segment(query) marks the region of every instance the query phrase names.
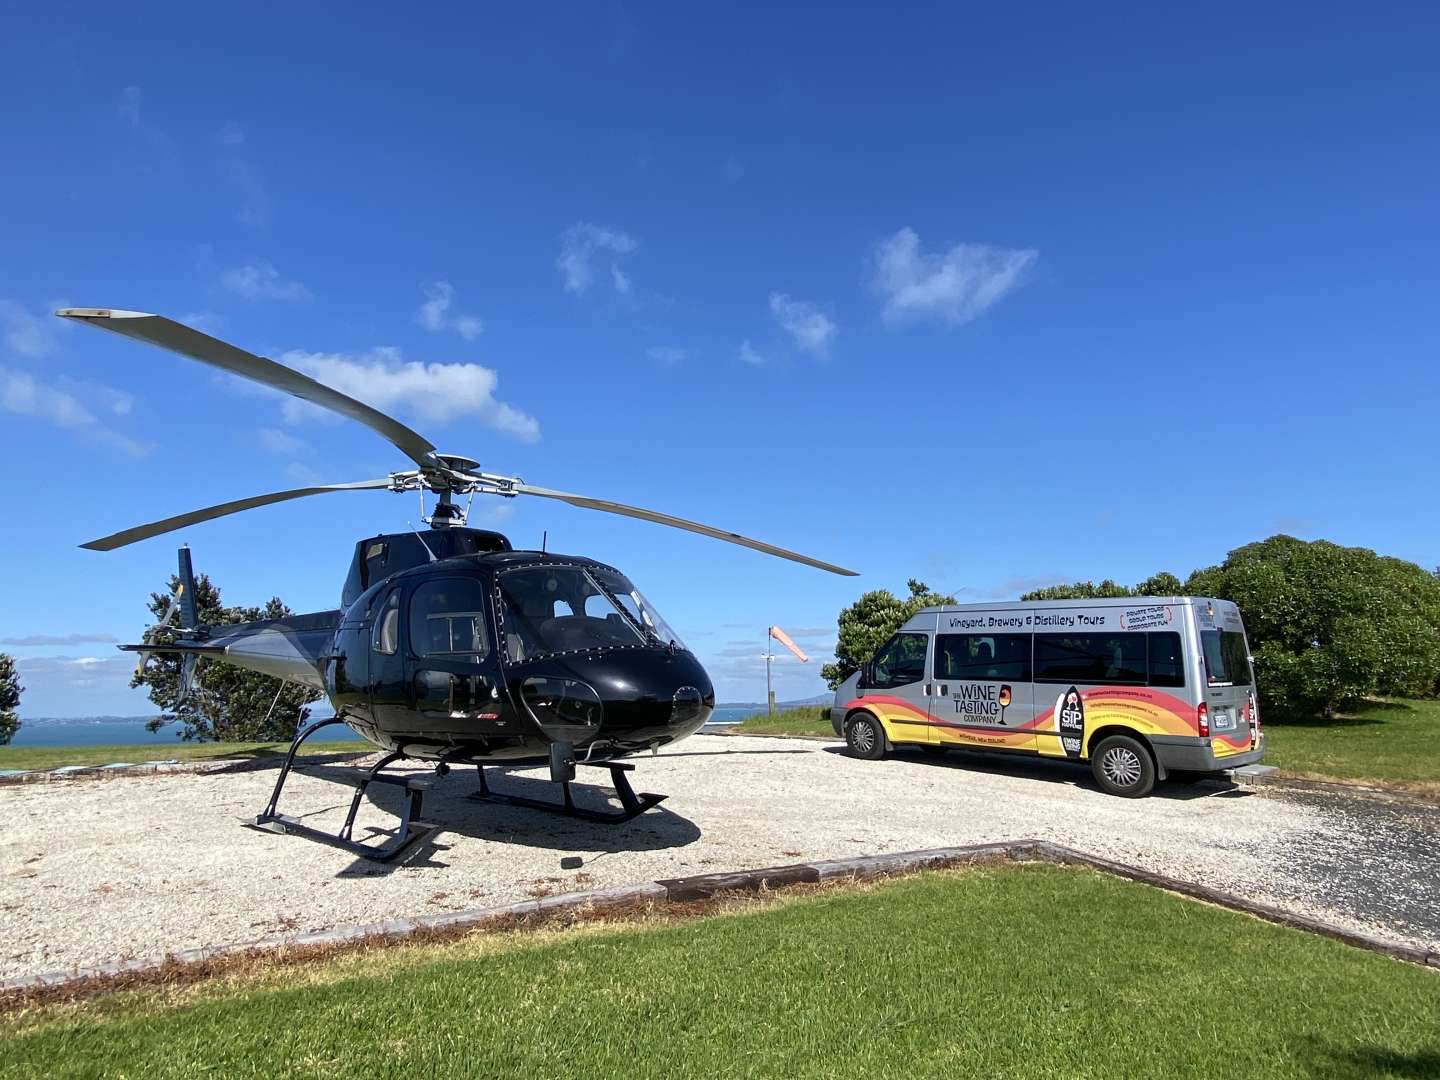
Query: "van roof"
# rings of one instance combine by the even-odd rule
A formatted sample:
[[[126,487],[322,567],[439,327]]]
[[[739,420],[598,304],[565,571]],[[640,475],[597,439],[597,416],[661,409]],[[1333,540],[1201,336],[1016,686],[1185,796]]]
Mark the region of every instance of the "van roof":
[[[1024,610],[1083,607],[1088,608],[1120,607],[1129,608],[1168,605],[1179,606],[1207,603],[1230,605],[1234,602],[1214,598],[1189,596],[1132,596],[1127,597],[1093,598],[1079,598],[1056,600],[1014,601],[932,606],[921,609],[917,614],[928,613],[948,613],[970,611]]]

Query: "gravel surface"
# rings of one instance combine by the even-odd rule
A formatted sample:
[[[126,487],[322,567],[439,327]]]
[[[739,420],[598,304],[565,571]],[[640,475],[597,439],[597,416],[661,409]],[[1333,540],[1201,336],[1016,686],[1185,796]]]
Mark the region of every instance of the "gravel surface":
[[[468,801],[475,774],[458,769],[427,794],[424,817],[443,826],[396,864],[378,865],[303,839],[241,828],[267,801],[276,770],[78,780],[0,788],[0,978],[406,916],[502,904],[539,895],[790,862],[1027,838],[1045,839],[1412,945],[1440,946],[1440,808],[1399,800],[1271,789],[1250,792],[1215,784],[1163,785],[1153,798],[1129,801],[1100,794],[1082,769],[1060,763],[901,754],[877,763],[850,759],[833,743],[757,737],[699,736],[655,758],[637,758],[634,787],[672,795],[659,809],[623,826],[600,826],[525,809]],[[292,776],[281,809],[319,826],[338,827],[350,798],[352,765],[329,763]],[[391,825],[398,792],[382,787],[358,819],[357,839]],[[492,776],[495,790],[551,797],[540,769]],[[561,871],[566,855],[584,858],[582,870]],[[576,786],[578,800],[598,804],[591,789]],[[609,779],[604,771],[581,769],[581,779]]]

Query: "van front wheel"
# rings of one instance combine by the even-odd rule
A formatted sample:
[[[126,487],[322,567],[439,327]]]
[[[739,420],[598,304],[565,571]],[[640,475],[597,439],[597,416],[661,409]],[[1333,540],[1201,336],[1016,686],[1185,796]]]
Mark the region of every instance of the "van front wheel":
[[[885,755],[885,734],[878,721],[867,713],[860,713],[853,717],[846,727],[846,740],[849,751],[855,757],[870,760],[878,760]]]
[[[1103,740],[1092,752],[1091,767],[1097,784],[1107,793],[1123,797],[1138,798],[1149,794],[1155,785],[1155,767],[1148,750],[1138,740],[1122,735],[1114,735]]]

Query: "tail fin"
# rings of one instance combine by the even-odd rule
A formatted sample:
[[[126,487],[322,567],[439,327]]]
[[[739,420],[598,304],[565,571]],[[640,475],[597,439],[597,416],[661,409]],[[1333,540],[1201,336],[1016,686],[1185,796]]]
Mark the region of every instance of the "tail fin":
[[[175,628],[180,637],[190,639],[204,636],[199,627],[194,577],[189,545],[182,545],[178,552],[178,584],[159,623],[150,628],[151,631],[169,627],[178,613],[179,625]],[[180,700],[188,699],[194,687],[195,672],[198,656],[193,653],[183,653],[180,659]],[[137,677],[145,668],[153,652],[141,648],[135,670]]]
[[[178,551],[178,563],[180,627],[186,630],[194,630],[197,626],[196,594],[190,550],[187,545],[182,545]]]

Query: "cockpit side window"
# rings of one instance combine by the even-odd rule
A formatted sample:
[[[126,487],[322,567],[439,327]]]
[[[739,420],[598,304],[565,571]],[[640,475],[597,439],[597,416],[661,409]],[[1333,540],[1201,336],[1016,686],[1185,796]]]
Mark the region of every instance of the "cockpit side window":
[[[393,655],[399,648],[399,612],[400,592],[398,588],[392,589],[381,608],[375,620],[373,642],[374,651],[384,655]]]
[[[417,656],[454,656],[478,659],[489,653],[489,646],[484,609],[484,586],[478,578],[447,578],[424,583],[412,594],[409,607],[410,649]]]

